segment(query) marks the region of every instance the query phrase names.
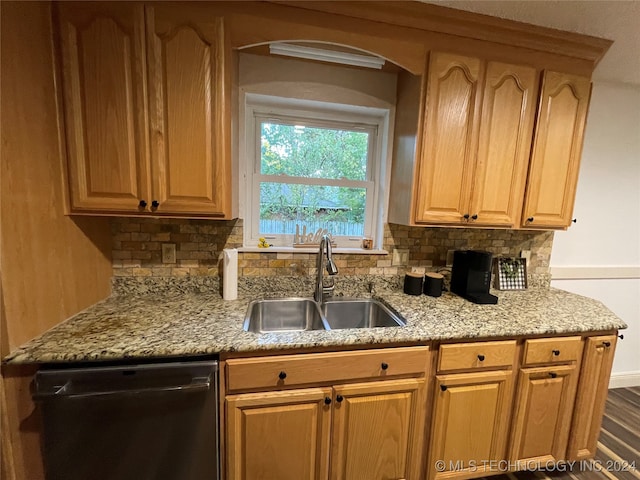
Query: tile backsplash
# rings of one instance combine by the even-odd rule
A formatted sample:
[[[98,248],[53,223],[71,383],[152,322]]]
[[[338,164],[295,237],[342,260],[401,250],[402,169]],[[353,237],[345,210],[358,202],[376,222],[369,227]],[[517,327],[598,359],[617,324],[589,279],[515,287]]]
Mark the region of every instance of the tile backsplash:
[[[243,232],[242,220],[219,221],[203,220],[139,218],[115,218],[111,220],[114,276],[153,276],[157,277],[180,276],[219,276],[219,257],[223,248],[234,248],[242,246]],[[392,250],[396,248],[409,249],[409,266],[423,266],[433,270],[446,264],[447,250],[460,249],[479,249],[491,251],[496,256],[519,256],[521,250],[531,250],[530,274],[547,274],[553,241],[553,232],[541,232],[514,230],[414,227],[392,224],[386,224],[384,232],[384,249],[388,251],[389,255],[335,254],[336,263],[342,275],[402,275],[408,268],[392,266]],[[239,276],[275,276],[308,275],[315,271],[315,254],[293,253],[274,253],[265,249],[265,253],[239,252]],[[176,263],[166,264],[162,262],[161,248],[164,243],[176,244]]]

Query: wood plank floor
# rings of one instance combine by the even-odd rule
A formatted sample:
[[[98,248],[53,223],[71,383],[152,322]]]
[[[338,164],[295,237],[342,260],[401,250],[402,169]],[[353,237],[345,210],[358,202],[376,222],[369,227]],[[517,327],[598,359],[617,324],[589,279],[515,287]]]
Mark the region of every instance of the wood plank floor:
[[[586,468],[581,471],[576,463],[572,471],[540,472],[521,472],[499,476],[487,477],[487,480],[622,480],[640,480],[640,387],[629,387],[609,390],[603,422],[593,469]],[[619,468],[622,465],[633,465],[635,461],[635,470]],[[596,471],[599,465],[603,466],[600,471]]]

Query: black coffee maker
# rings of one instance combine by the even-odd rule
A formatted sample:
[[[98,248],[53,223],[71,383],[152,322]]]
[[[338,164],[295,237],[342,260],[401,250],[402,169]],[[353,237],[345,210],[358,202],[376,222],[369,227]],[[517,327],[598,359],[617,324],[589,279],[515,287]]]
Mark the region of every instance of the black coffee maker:
[[[492,257],[491,253],[486,251],[466,250],[459,250],[454,252],[451,280],[451,291],[476,304],[497,304],[498,297],[489,294],[489,290],[491,281]]]

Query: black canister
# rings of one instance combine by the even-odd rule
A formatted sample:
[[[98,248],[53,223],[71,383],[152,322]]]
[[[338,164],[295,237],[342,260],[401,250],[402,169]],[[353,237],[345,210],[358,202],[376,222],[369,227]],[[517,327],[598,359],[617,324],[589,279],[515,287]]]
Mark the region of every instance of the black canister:
[[[411,295],[421,295],[423,286],[423,275],[417,273],[409,272],[405,275],[404,284],[404,293]]]
[[[428,272],[425,276],[424,283],[424,294],[434,297],[438,297],[442,295],[443,285],[443,280],[444,278],[442,274],[432,272]]]

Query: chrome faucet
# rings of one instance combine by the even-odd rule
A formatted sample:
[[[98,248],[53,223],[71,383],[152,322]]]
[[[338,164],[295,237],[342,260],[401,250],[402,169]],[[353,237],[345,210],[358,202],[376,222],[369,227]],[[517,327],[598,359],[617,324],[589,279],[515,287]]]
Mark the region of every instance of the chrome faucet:
[[[332,258],[332,250],[330,237],[326,234],[321,237],[316,265],[317,267],[317,276],[314,297],[315,301],[321,304],[324,300],[325,296],[331,295],[334,288],[334,281],[332,278],[330,284],[326,286],[324,285],[323,276],[323,267],[326,268],[327,272],[330,276],[334,276],[339,272]],[[325,262],[325,254],[326,256],[326,267],[323,265]]]

